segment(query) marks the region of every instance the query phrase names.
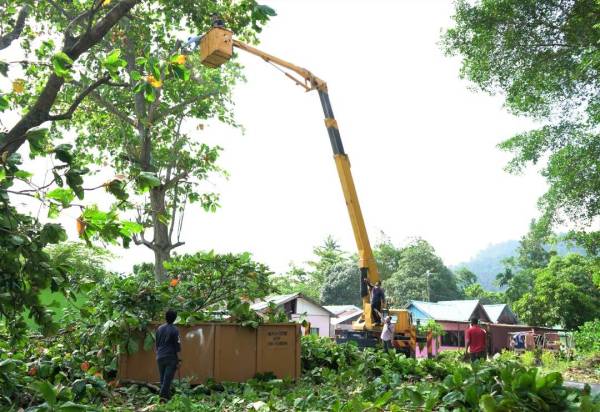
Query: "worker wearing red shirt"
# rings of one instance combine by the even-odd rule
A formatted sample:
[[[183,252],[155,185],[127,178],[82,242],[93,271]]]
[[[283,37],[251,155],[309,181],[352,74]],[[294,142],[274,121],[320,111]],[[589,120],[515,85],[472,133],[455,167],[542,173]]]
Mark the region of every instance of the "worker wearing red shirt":
[[[478,318],[471,318],[471,326],[465,332],[465,348],[469,353],[471,361],[474,361],[478,359],[486,359],[486,331],[481,328],[478,324]]]

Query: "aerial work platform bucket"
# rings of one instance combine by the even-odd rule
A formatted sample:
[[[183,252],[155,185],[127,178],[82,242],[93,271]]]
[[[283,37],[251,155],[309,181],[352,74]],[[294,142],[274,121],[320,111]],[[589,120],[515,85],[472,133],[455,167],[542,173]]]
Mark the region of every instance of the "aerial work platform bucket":
[[[200,39],[200,57],[201,63],[208,67],[213,68],[218,67],[230,59],[233,53],[233,32],[220,27],[213,27]]]

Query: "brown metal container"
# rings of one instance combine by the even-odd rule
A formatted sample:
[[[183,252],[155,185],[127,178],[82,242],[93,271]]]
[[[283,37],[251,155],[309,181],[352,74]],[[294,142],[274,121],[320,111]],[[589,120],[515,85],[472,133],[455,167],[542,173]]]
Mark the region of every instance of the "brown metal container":
[[[178,327],[181,340],[181,377],[190,378],[191,384],[200,384],[211,378],[217,381],[227,381],[242,382],[251,378],[258,373],[272,372],[279,378],[299,379],[301,371],[300,326],[295,323],[267,324],[254,329],[234,324],[218,323],[202,323],[191,326]],[[118,380],[125,380],[157,383],[159,379],[154,348],[143,350],[143,338],[140,337],[139,346],[140,350],[132,354],[122,354],[119,360]]]

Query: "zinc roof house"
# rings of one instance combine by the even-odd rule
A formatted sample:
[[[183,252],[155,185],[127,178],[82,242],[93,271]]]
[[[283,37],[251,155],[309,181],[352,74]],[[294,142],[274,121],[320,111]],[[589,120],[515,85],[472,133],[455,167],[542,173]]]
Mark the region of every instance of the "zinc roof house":
[[[330,321],[331,325],[330,330],[330,336],[335,336],[335,330],[352,330],[352,322],[358,319],[362,314],[363,310],[358,307],[354,305],[326,305],[325,308],[333,313],[334,313],[335,317],[332,317]]]
[[[450,301],[429,302],[419,301],[410,301],[406,308],[411,312],[413,318],[413,322],[423,324],[430,320],[433,320],[440,324],[444,330],[444,334],[438,341],[433,343],[433,354],[446,350],[453,350],[464,348],[465,343],[464,338],[464,332],[470,325],[470,319],[476,317],[482,322],[490,323],[491,320],[485,309],[479,300],[452,300]],[[417,348],[417,356],[422,357],[427,356],[426,349]]]
[[[489,316],[491,321],[496,324],[518,324],[518,319],[507,304],[494,304],[490,305],[482,305]]]
[[[483,322],[491,322],[490,318],[484,307],[479,300],[457,300],[433,302],[418,301],[414,300],[409,302],[407,308],[412,314],[414,323],[417,319],[422,323],[426,322],[431,319],[437,321],[462,322],[469,322],[472,317],[476,317]]]
[[[272,295],[265,298],[252,304],[251,308],[258,312],[264,311],[268,306],[270,301],[285,311],[289,320],[300,322],[303,318],[310,322],[310,333],[325,337],[330,337],[330,319],[335,316],[333,313],[325,308],[317,302],[299,293],[280,295]]]

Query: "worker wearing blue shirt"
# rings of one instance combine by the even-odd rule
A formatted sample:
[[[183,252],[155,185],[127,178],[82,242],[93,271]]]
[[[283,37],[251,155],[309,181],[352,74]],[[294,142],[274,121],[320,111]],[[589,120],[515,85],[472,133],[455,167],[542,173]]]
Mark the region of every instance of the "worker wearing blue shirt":
[[[162,400],[168,400],[171,396],[171,385],[179,363],[178,354],[181,349],[178,329],[173,324],[178,314],[173,310],[168,310],[165,315],[166,323],[162,325],[157,329],[156,336],[156,345],[157,361],[160,378],[160,396]]]

